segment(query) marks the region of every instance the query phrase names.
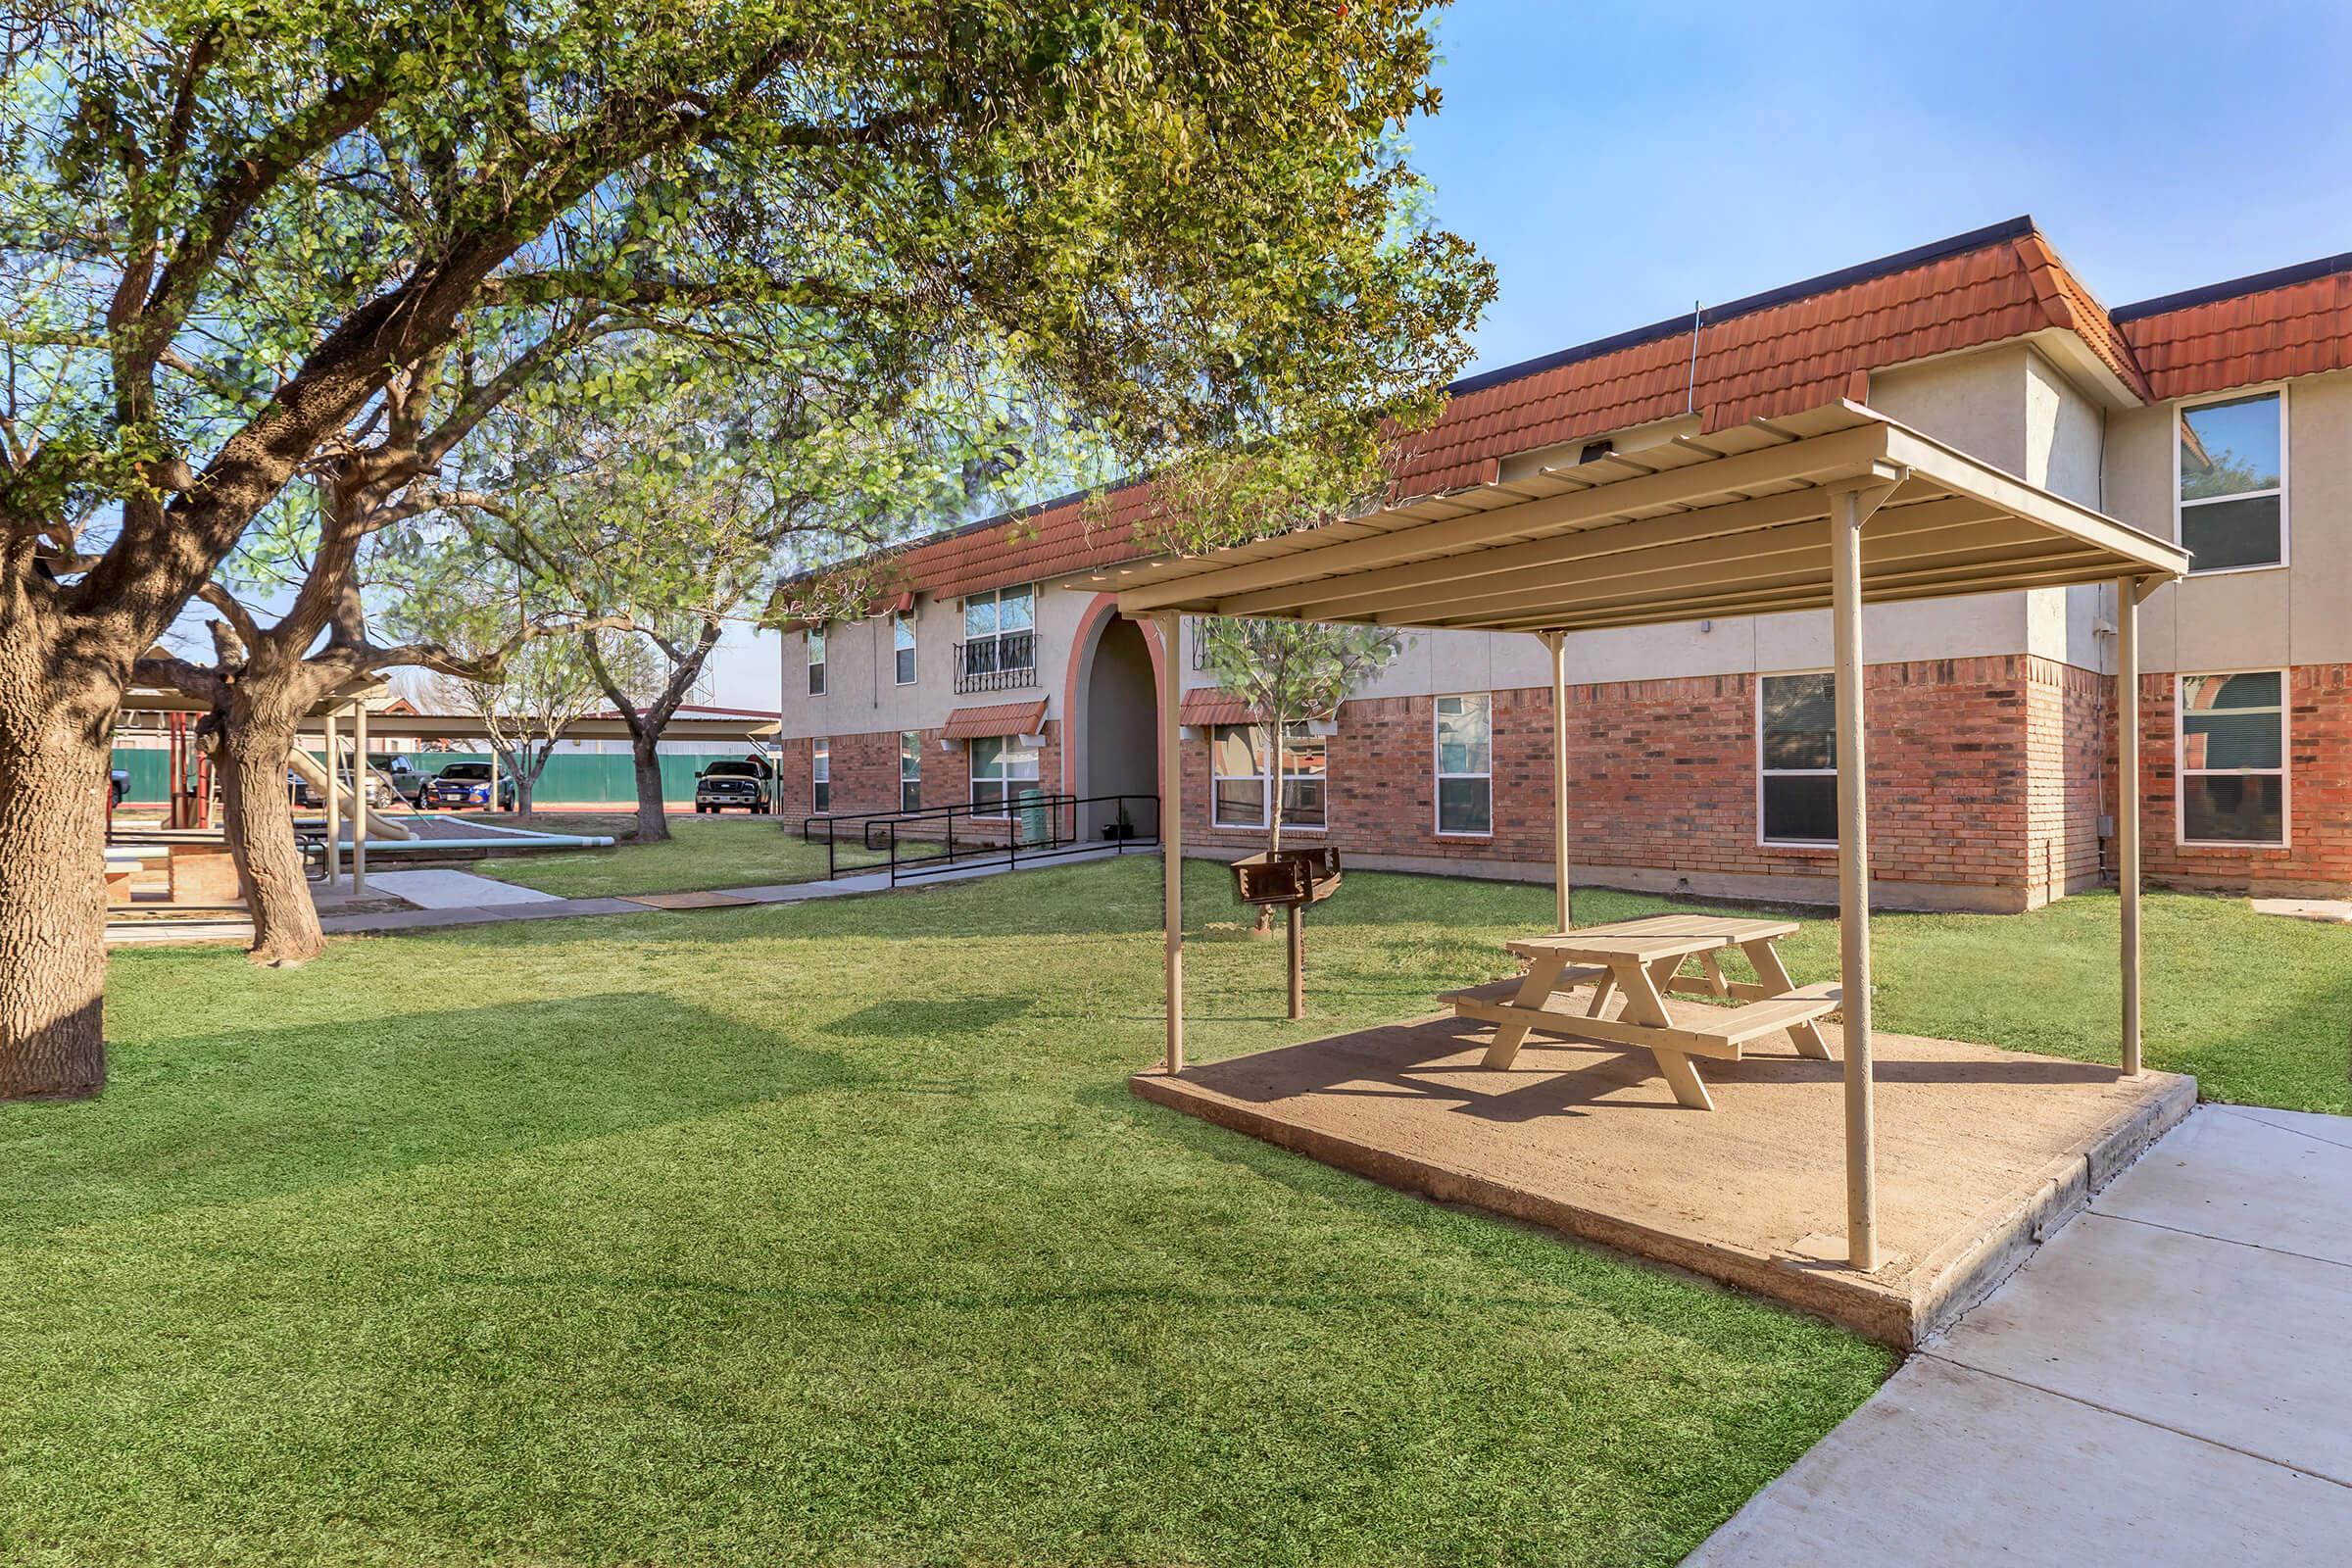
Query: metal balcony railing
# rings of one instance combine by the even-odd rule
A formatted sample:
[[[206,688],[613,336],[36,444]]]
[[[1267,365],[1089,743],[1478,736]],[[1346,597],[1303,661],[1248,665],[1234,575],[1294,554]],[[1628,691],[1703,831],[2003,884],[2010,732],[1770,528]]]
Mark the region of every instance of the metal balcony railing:
[[[960,694],[1034,687],[1037,683],[1035,632],[1025,630],[955,643],[955,691]]]

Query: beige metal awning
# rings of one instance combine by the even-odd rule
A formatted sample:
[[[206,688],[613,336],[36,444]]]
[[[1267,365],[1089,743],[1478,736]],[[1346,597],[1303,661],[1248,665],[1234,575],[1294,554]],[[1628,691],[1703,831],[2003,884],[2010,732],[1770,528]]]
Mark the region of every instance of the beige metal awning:
[[[1956,451],[1858,404],[1843,403],[1421,500],[1196,557],[1159,560],[1094,575],[1083,586],[1119,594],[1120,610],[1351,621],[1419,628],[1574,630],[1830,607],[1831,519],[1834,497],[1862,487],[1882,493],[1862,538],[1863,600],[1877,603],[2135,578],[2167,580],[2186,571],[2187,553]]]
[[[1856,404],[1844,403],[1425,499],[1196,557],[1156,561],[1099,574],[1078,587],[1116,592],[1123,614],[1156,619],[1163,647],[1175,648],[1181,615],[1208,614],[1536,633],[1550,653],[1556,923],[1572,930],[1567,648],[1573,631],[1765,612],[1829,609],[1833,634],[1838,807],[1839,1000],[1846,1124],[1848,1263],[1865,1272],[1879,1267],[1873,1120],[1864,605],[2096,582],[2117,585],[2117,726],[2123,736],[2138,735],[2137,605],[2154,586],[2185,572],[2185,552],[1964,455]],[[1167,1073],[1184,1071],[1181,690],[1176,659],[1160,662],[1160,740]],[[2119,815],[2123,992],[2121,1073],[2140,1071],[2139,813]],[[2139,802],[2136,747],[2122,748],[2117,798]]]

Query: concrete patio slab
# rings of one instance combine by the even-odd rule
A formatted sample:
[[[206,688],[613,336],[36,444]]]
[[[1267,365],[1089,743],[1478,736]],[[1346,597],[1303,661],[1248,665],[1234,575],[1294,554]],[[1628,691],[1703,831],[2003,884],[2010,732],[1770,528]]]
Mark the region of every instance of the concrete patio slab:
[[[2013,1284],[1968,1315],[1935,1348],[1945,1359],[2215,1442],[2352,1486],[2352,1267],[2093,1212],[2073,1224],[2022,1269]]]
[[[2297,899],[2254,899],[2249,902],[2255,913],[2328,923],[2352,923],[2352,900]]]
[[[480,908],[560,901],[557,895],[462,871],[446,869],[416,869],[374,872],[367,879],[370,890],[393,895],[424,909]]]
[[[2352,1266],[2352,1125],[2343,1118],[2215,1105],[2203,1108],[2132,1169],[2131,1181],[2113,1186],[2091,1204],[2098,1213]]]
[[[1877,1037],[1881,1269],[1865,1276],[1843,1266],[1842,1065],[1798,1057],[1782,1042],[1740,1061],[1702,1065],[1717,1110],[1679,1107],[1645,1053],[1534,1041],[1507,1071],[1481,1066],[1490,1027],[1446,1016],[1358,1032],[1130,1081],[1134,1093],[1395,1186],[1527,1220],[1779,1298],[1906,1348],[1978,1299],[2193,1102],[2193,1080],[2158,1073],[2128,1082],[2108,1066],[1882,1033]],[[1678,1016],[1704,1017],[1700,1004],[1675,1001]]]
[[[2341,1258],[2340,1203],[2352,1177],[2352,1119],[2208,1105],[2165,1138],[1981,1306],[1912,1359],[1858,1411],[1747,1504],[1689,1560],[1708,1567],[1857,1561],[1917,1566],[2004,1559],[2083,1566],[2343,1561],[2352,1538],[2352,1402],[2342,1394],[2352,1370],[2343,1329],[2352,1318],[2352,1263]]]
[[[2007,1562],[2059,1565],[2196,1565],[2338,1561],[2352,1533],[2352,1490],[2221,1446],[1928,1356],[1916,1356],[1865,1404],[1686,1559],[1686,1568],[1818,1568],[1822,1564],[1938,1565]]]

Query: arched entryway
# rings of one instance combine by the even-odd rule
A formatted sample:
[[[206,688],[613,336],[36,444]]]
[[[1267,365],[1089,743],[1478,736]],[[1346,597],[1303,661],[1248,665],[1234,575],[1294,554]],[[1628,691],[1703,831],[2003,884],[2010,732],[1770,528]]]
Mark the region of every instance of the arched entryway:
[[[1064,707],[1066,788],[1082,797],[1157,795],[1156,662],[1159,651],[1141,625],[1118,616],[1114,606],[1104,601],[1090,609],[1073,647],[1072,670]],[[1095,840],[1119,814],[1115,804],[1106,803],[1085,808],[1082,832]],[[1155,811],[1140,801],[1129,808],[1130,818],[1143,833],[1155,831]]]

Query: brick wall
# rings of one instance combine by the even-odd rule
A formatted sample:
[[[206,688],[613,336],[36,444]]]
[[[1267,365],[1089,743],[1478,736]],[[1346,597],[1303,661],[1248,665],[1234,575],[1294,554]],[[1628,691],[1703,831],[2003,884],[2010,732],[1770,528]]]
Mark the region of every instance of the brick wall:
[[[900,800],[900,731],[830,736],[830,814],[840,816],[898,810]],[[969,800],[969,748],[960,744],[943,748],[939,727],[921,731],[921,804],[928,808],[965,803]],[[801,738],[781,745],[783,817],[795,825],[809,815],[811,741]],[[1047,720],[1040,755],[1040,789],[1058,791],[1060,775],[1060,720]],[[989,824],[958,821],[956,830],[959,839],[968,829],[985,837]]]
[[[2028,726],[2027,889],[2030,905],[2036,906],[2098,882],[2105,871],[2098,821],[2105,810],[2109,677],[2036,656],[2026,661]]]
[[[1835,850],[1761,846],[1757,842],[1755,676],[1730,675],[1571,687],[1570,774],[1580,802],[1570,846],[1577,864],[1703,875],[1835,877]],[[1875,665],[1868,672],[1872,849],[1876,880],[1984,888],[2023,900],[2030,886],[2031,671],[2024,656]],[[1537,688],[1494,692],[1494,831],[1491,838],[1441,837],[1434,825],[1433,698],[1391,698],[1348,703],[1330,749],[1330,841],[1359,853],[1435,860],[1551,862],[1551,755],[1549,691]],[[1186,837],[1202,848],[1248,849],[1262,843],[1262,833],[1210,827],[1208,741],[1186,742]],[[2095,796],[2077,791],[2053,798],[2045,833],[2064,864],[2096,863]],[[2095,719],[2077,714],[2073,744],[2097,750]],[[2070,683],[2045,671],[2046,701],[2063,712]]]
[[[2274,896],[2341,897],[2352,895],[2352,664],[2298,666],[2288,676],[2288,845],[2282,849],[2184,846],[2178,843],[2175,732],[2176,677],[2170,673],[2141,677],[2143,876],[2148,883]],[[2105,751],[2113,759],[2113,717],[2109,717]],[[2108,783],[2104,795],[2112,810],[2113,785]]]

